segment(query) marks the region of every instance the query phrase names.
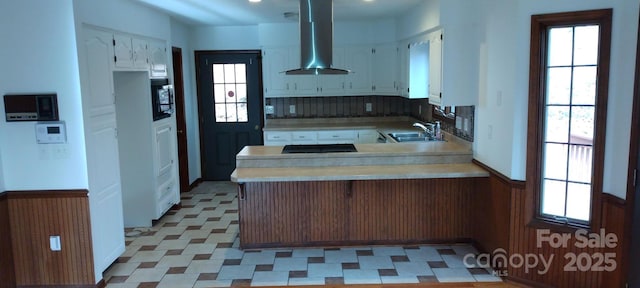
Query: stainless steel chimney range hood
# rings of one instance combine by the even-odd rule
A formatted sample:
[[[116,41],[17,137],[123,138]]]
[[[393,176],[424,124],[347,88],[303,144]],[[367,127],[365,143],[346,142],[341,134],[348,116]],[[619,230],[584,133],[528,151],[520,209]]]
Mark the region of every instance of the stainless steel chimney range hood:
[[[334,68],[332,61],[333,51],[333,0],[300,0],[300,10],[299,14],[300,20],[299,24],[300,28],[301,50],[301,65],[299,69],[285,71],[287,75],[317,75],[326,74],[341,75],[348,74],[349,70]]]

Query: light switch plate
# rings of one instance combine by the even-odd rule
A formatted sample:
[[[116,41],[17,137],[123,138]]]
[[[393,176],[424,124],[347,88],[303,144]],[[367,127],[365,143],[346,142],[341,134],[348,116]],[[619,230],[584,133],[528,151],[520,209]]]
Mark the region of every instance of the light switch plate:
[[[61,247],[60,236],[56,235],[54,236],[50,236],[50,247],[51,251],[61,251]]]
[[[290,105],[289,108],[289,113],[291,114],[295,114],[296,112],[296,106],[294,105]]]
[[[371,112],[372,110],[372,103],[367,103],[366,102],[365,107],[366,112]]]
[[[273,114],[275,113],[275,109],[273,105],[266,105],[265,108],[265,113],[268,114]]]

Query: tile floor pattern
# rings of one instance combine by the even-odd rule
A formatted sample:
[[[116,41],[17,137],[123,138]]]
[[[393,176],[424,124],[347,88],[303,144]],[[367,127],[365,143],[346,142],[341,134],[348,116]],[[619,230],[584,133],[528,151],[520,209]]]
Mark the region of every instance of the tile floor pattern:
[[[474,248],[468,245],[378,246],[366,247],[239,250],[237,202],[234,183],[226,182],[204,182],[191,192],[182,194],[182,209],[170,211],[151,228],[127,229],[126,252],[103,274],[108,288],[127,287],[207,287],[360,284],[502,281],[483,268],[466,268],[462,260],[467,253],[477,253]]]

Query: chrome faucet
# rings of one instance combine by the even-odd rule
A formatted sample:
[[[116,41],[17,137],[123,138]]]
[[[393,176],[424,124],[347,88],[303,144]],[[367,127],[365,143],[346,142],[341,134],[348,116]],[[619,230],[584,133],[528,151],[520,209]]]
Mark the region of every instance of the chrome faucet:
[[[435,125],[433,123],[429,123],[423,124],[419,122],[415,122],[417,123],[413,123],[413,127],[417,127],[422,129],[424,132],[426,136],[433,137],[434,135],[434,129]]]

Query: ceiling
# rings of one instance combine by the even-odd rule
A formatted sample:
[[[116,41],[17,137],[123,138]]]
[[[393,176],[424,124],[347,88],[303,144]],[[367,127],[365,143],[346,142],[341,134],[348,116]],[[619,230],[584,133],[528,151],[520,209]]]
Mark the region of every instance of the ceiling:
[[[236,25],[253,25],[264,23],[297,22],[297,18],[293,19],[285,19],[284,12],[298,12],[299,0],[263,0],[258,3],[252,3],[247,0],[135,0],[149,6],[157,8],[191,25],[231,26]],[[334,0],[334,21],[363,21],[384,18],[391,18],[403,14],[425,0]]]

